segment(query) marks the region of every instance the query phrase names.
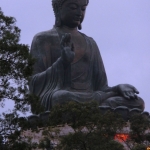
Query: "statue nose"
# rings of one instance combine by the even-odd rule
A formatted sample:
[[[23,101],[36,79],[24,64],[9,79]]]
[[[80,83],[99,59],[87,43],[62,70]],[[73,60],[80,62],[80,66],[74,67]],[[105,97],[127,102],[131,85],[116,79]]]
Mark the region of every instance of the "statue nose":
[[[78,8],[77,12],[77,16],[81,18],[82,16],[82,12],[81,8]]]

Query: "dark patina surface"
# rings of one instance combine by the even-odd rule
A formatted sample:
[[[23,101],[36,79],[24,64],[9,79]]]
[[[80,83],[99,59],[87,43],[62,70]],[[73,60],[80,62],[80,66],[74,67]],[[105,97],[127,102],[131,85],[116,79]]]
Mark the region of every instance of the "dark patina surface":
[[[115,108],[119,106],[124,106],[130,109],[137,108],[144,111],[144,101],[136,95],[139,93],[135,87],[129,84],[120,84],[113,87],[109,87],[107,82],[107,78],[102,59],[99,50],[95,41],[90,37],[80,32],[82,22],[84,18],[87,5],[88,5],[88,0],[53,0],[52,2],[56,19],[54,27],[50,30],[42,32],[36,34],[33,40],[31,48],[31,53],[33,57],[37,60],[34,66],[34,73],[31,80],[30,85],[30,91],[36,95],[40,97],[41,103],[44,107],[46,111],[50,110],[54,105],[59,104],[63,104],[70,101],[73,101],[81,103],[95,101],[101,106],[110,106],[111,108]]]

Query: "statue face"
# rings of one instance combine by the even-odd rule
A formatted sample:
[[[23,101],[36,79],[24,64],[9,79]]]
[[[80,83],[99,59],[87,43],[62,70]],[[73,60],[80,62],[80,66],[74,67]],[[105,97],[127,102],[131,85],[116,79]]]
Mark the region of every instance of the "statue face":
[[[86,9],[87,4],[87,0],[66,0],[63,4],[61,9],[60,12],[60,16],[62,24],[71,28],[79,27],[77,26],[83,21]]]

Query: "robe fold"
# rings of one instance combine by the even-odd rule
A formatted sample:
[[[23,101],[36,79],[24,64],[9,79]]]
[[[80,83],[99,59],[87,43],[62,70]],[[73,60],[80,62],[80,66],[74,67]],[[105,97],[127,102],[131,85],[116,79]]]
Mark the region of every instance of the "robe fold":
[[[103,101],[103,96],[105,93],[104,91],[109,88],[108,86],[106,74],[100,52],[96,43],[93,39],[81,33],[81,35],[85,38],[86,44],[86,49],[85,53],[78,61],[67,66],[64,66],[61,59],[61,51],[60,40],[61,38],[57,31],[55,27],[53,29],[37,34],[34,38],[31,47],[31,54],[36,60],[34,67],[34,72],[30,82],[30,92],[40,97],[41,103],[44,106],[45,110],[50,110],[55,104],[59,103],[63,103],[67,101],[71,100],[82,103],[82,102],[86,102],[94,100],[98,102],[100,106]]]
[[[82,101],[83,98],[79,97],[84,97],[84,101],[89,99],[94,100],[95,97],[100,100],[100,96],[103,90],[108,87],[107,83],[107,79],[103,63],[98,47],[93,39],[81,33],[84,37],[86,41],[87,47],[86,45],[86,50],[84,55],[81,59],[74,63],[66,67],[64,67],[60,58],[61,54],[60,39],[59,35],[56,29],[54,28],[48,31],[39,33],[34,37],[31,48],[31,52],[32,56],[37,60],[34,66],[34,73],[31,80],[30,85],[30,91],[41,98],[41,104],[46,108],[44,109],[49,110],[52,106],[53,93],[63,90],[69,91],[75,96],[76,94],[76,101]]]

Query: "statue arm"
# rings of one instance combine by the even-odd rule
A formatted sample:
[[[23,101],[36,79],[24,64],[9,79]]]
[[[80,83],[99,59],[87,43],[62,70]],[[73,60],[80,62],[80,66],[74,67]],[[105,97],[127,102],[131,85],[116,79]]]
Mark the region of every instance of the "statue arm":
[[[60,54],[54,63],[51,64],[52,57],[55,57],[53,53],[53,56],[51,52],[52,51],[51,47],[46,45],[46,40],[44,39],[49,39],[48,44],[48,45],[52,45],[52,47],[55,47],[55,51],[57,50],[56,45],[54,42],[50,43],[50,38],[53,42],[54,41],[53,37],[49,37],[35,36],[32,43],[31,50],[31,54],[36,60],[34,67],[34,74],[32,77],[30,84],[30,91],[38,96],[43,96],[40,94],[43,94],[48,91],[49,92],[51,92],[57,89],[69,88],[70,87],[71,77],[71,62],[73,61],[74,55],[73,46],[71,42],[71,38],[70,34],[65,34],[62,39],[60,45],[61,43],[61,47]]]
[[[47,56],[45,50],[42,40],[37,36],[35,36],[32,43],[31,50],[31,54],[35,60],[34,69],[33,75],[30,82],[30,92],[38,96],[42,97],[47,91],[51,92],[53,88],[53,90],[61,87],[62,85],[63,87],[64,75],[64,69],[63,65],[62,60],[60,57],[52,64],[49,63],[52,56]]]
[[[94,63],[93,64],[93,77],[94,75],[93,80],[94,90],[96,91],[111,92],[113,91],[111,90],[112,88],[108,86],[107,76],[106,73],[103,62],[99,49],[95,41],[91,38],[92,49],[93,53],[93,57],[92,59]]]
[[[96,50],[95,54],[97,54],[94,57],[95,62],[94,67],[95,80],[96,90],[99,90],[104,92],[113,94],[114,93],[116,95],[122,96],[128,99],[133,99],[137,98],[137,95],[135,94],[139,94],[139,91],[133,86],[129,84],[121,84],[111,87],[108,86],[107,78],[105,70],[101,56],[97,45],[95,41],[93,39],[94,50]]]
[[[137,98],[137,94],[139,94],[139,91],[133,86],[129,84],[121,84],[111,87],[108,86],[107,78],[105,70],[101,56],[98,48],[95,42],[95,49],[97,49],[97,52],[95,57],[97,62],[96,63],[94,63],[98,65],[94,67],[97,68],[99,68],[97,72],[97,76],[96,79],[97,77],[96,83],[98,83],[98,85],[97,85],[100,91],[106,92],[108,93],[112,92],[110,93],[115,93],[115,95],[117,95],[125,97],[127,99],[135,99]]]

